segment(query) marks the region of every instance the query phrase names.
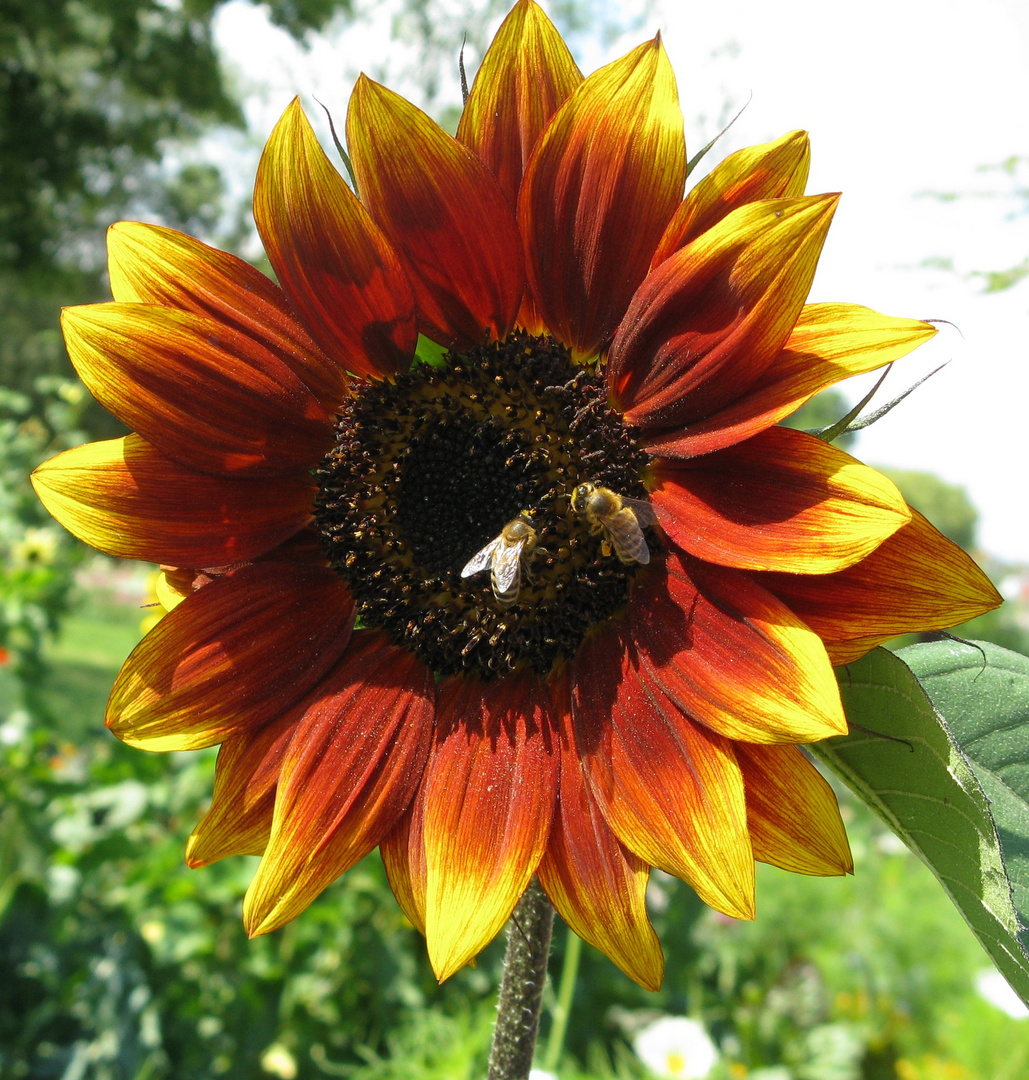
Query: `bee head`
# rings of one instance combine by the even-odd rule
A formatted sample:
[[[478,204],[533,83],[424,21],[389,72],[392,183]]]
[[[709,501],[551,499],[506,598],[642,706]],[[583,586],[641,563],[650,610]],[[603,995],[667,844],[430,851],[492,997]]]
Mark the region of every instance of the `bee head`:
[[[617,512],[621,506],[621,499],[608,488],[598,486],[591,483],[585,483],[577,486],[573,493],[571,502],[573,511],[588,517],[603,519]]]
[[[573,511],[580,514],[584,512],[592,495],[597,491],[596,486],[589,482],[578,485],[574,490],[571,497],[571,506]]]

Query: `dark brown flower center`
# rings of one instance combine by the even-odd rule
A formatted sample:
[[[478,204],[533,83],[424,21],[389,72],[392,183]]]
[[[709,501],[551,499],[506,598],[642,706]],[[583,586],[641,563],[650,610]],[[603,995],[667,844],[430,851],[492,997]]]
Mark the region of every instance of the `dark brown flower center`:
[[[576,486],[590,483],[629,498],[646,498],[642,478],[650,460],[608,402],[603,378],[592,369],[575,365],[566,349],[551,339],[516,333],[503,342],[445,356],[442,368],[420,363],[393,382],[373,382],[346,404],[339,417],[336,446],[319,467],[316,518],[331,564],[350,585],[362,625],[382,628],[396,643],[412,649],[440,676],[469,670],[491,679],[525,666],[545,675],[559,658],[572,656],[591,627],[622,610],[638,564],[619,559],[604,528],[571,505]]]

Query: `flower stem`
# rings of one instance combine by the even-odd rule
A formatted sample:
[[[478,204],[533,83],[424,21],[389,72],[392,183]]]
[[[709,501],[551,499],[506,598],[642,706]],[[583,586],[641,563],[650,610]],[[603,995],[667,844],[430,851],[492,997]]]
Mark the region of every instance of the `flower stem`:
[[[509,927],[504,972],[499,994],[498,1015],[490,1056],[487,1080],[526,1080],[532,1065],[537,1036],[542,997],[546,976],[554,914],[554,909],[537,881],[533,878],[514,911]]]

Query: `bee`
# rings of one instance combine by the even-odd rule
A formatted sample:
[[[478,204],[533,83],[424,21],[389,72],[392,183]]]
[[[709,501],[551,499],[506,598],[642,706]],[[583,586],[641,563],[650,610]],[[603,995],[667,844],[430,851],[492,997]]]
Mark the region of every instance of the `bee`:
[[[622,496],[607,488],[584,482],[574,489],[571,499],[572,509],[586,519],[592,533],[603,535],[602,553],[608,557],[613,550],[621,562],[647,564],[650,560],[650,553],[642,530],[657,523],[656,512],[649,502]]]
[[[508,607],[517,600],[521,585],[522,564],[529,556],[537,544],[538,536],[526,514],[522,513],[507,523],[498,535],[473,556],[460,572],[463,579],[484,571],[488,567],[491,572],[491,582],[494,595],[501,606]]]

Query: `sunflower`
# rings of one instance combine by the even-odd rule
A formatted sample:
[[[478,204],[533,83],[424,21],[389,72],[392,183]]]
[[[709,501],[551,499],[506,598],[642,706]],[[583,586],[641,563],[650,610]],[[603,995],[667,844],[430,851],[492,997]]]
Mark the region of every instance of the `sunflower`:
[[[934,334],[932,326],[841,303],[804,303],[838,196],[803,194],[810,152],[803,132],[731,155],[683,197],[688,167],[674,77],[658,37],[584,79],[556,30],[532,0],[518,0],[483,60],[453,139],[404,98],[361,76],[345,124],[355,190],[334,170],[295,100],[270,135],[256,178],[254,214],[277,284],[237,258],[163,227],[121,222],[108,233],[113,303],[67,309],[63,322],[69,353],[88,389],[135,433],[61,453],[33,475],[42,502],[77,536],[111,555],[162,563],[165,616],[130,655],[112,691],[106,723],[121,740],[154,751],[220,746],[212,806],[187,843],[193,867],[241,852],[263,856],[243,904],[247,931],[262,935],[292,919],[340,874],[378,846],[393,890],[443,979],[474,957],[502,926],[534,874],[568,925],[644,986],[658,987],[664,962],[644,904],[651,867],[680,876],[712,907],[740,919],[754,916],[754,859],[811,875],[845,874],[853,865],[833,794],[797,746],[847,730],[833,669],[897,633],[949,626],[996,606],[1000,598],[970,559],[907,506],[891,481],[825,442],[778,423],[825,386],[895,360]]]

